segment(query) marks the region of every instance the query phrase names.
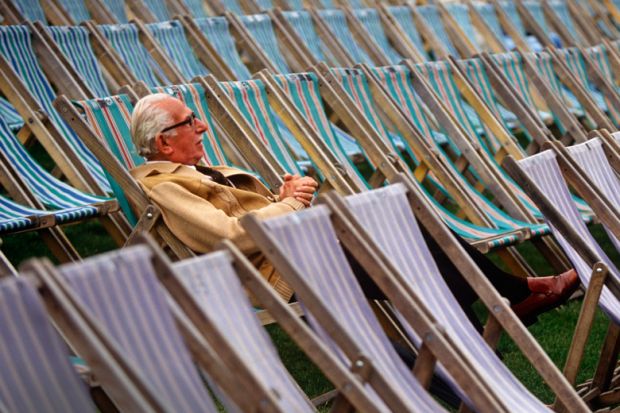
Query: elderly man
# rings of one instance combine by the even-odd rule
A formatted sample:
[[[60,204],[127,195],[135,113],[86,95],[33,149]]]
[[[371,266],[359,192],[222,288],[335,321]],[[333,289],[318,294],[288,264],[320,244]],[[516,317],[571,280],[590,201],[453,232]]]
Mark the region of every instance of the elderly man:
[[[146,163],[132,170],[131,174],[141,185],[151,200],[161,208],[164,221],[175,235],[192,250],[199,252],[208,252],[221,239],[230,239],[248,255],[270,283],[284,299],[290,299],[292,291],[257,250],[251,239],[239,224],[239,219],[250,211],[265,219],[308,207],[319,184],[312,178],[286,175],[278,196],[274,196],[260,181],[253,176],[240,170],[224,166],[205,167],[197,165],[204,155],[202,136],[207,127],[182,101],[165,94],[152,94],[141,99],[135,106],[131,121],[131,133],[133,142],[139,154],[147,159]]]

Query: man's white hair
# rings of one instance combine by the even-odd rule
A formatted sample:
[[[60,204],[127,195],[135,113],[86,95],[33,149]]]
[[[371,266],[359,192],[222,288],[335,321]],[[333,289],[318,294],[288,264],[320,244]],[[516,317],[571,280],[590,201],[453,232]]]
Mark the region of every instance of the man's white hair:
[[[146,157],[156,154],[155,141],[156,135],[164,129],[172,124],[172,116],[164,109],[159,105],[162,101],[173,97],[164,93],[158,93],[145,96],[138,101],[134,108],[131,119],[131,137],[139,155]],[[176,133],[175,129],[164,133],[173,137]]]

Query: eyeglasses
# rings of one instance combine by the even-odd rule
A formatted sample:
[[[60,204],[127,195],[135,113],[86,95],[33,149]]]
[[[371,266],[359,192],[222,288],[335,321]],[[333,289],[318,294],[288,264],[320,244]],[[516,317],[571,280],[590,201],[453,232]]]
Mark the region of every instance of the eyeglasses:
[[[196,115],[193,111],[186,120],[180,122],[170,126],[163,129],[160,133],[164,133],[173,129],[183,126],[187,124],[193,129],[195,126]]]

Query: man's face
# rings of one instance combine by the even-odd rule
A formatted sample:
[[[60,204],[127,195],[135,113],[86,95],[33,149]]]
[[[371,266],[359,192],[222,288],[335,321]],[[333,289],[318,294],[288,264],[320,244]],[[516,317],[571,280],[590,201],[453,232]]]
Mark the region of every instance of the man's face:
[[[202,135],[207,129],[206,124],[199,119],[194,117],[193,112],[179,100],[172,97],[161,102],[159,106],[168,112],[171,118],[171,124],[166,127],[171,132],[175,132],[175,136],[159,133],[156,138],[156,144],[159,155],[166,160],[187,165],[195,165],[204,156],[204,150],[202,140]]]

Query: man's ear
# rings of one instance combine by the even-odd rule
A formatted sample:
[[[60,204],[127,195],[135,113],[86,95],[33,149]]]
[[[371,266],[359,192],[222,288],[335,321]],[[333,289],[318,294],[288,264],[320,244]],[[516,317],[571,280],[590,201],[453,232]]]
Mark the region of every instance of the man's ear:
[[[173,150],[173,149],[168,143],[166,138],[163,133],[158,133],[155,138],[155,146],[158,154],[169,155]]]

